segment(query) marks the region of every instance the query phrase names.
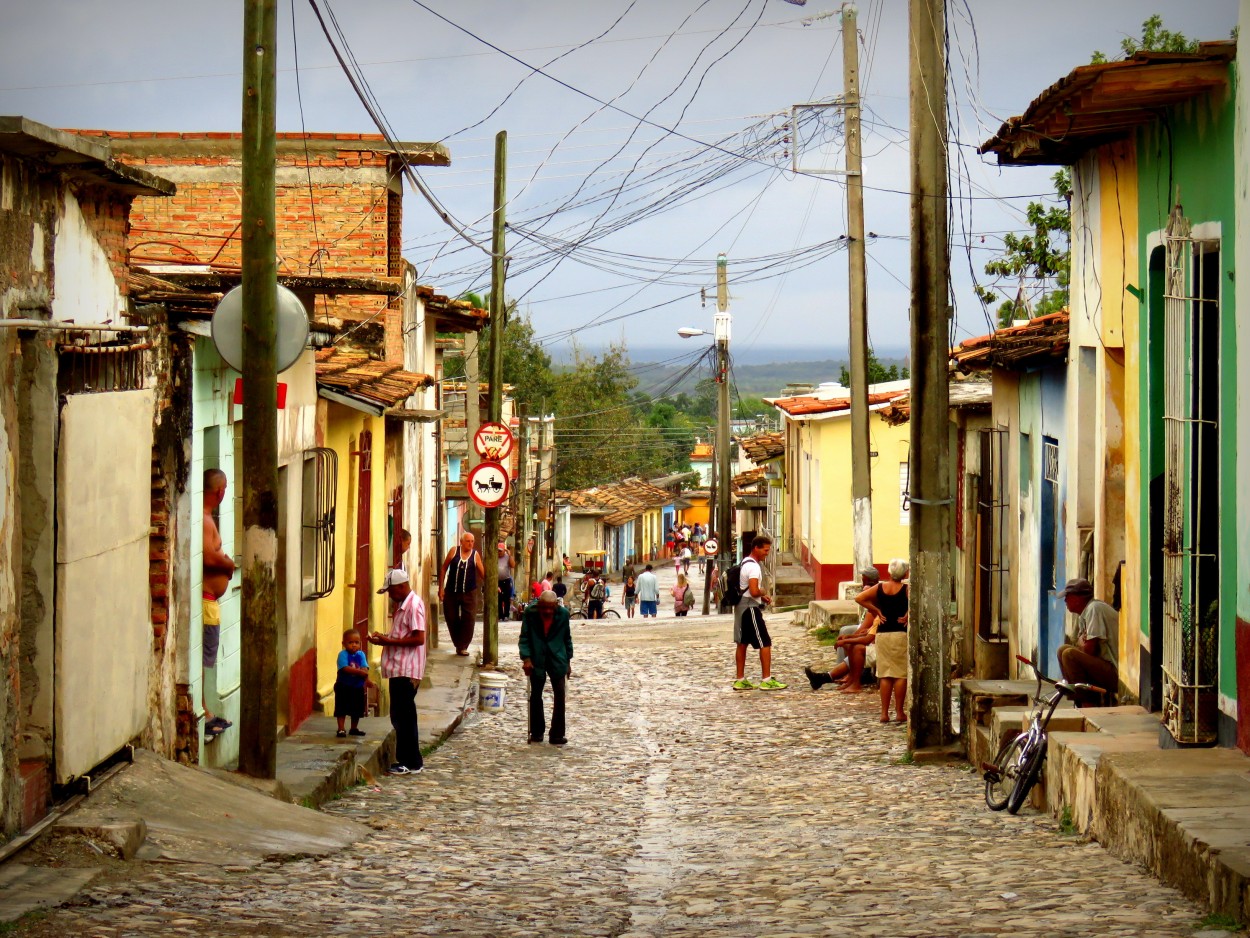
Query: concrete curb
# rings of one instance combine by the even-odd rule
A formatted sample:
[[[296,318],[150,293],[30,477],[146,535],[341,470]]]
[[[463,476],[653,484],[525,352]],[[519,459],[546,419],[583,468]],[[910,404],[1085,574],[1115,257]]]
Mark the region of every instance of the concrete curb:
[[[380,777],[394,759],[394,733],[388,717],[363,718],[359,725],[368,735],[344,740],[335,737],[336,723],[334,717],[318,714],[307,719],[296,732],[278,745],[278,777],[272,795],[312,808],[319,808],[362,780]],[[472,658],[455,655],[452,650],[430,650],[426,673],[417,697],[419,736],[423,753],[438,746],[453,734],[468,713],[475,708],[478,693],[477,668]]]

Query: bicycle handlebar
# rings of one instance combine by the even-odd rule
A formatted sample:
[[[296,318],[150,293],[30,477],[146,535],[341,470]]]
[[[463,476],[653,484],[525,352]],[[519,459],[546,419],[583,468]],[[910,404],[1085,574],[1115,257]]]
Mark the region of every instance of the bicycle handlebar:
[[[1075,698],[1074,691],[1089,692],[1105,695],[1109,692],[1100,687],[1086,683],[1073,683],[1053,680],[1043,675],[1031,659],[1016,654],[1016,659],[1021,663],[1029,665],[1034,671],[1039,683],[1039,695],[1041,682],[1051,685],[1061,692]]]

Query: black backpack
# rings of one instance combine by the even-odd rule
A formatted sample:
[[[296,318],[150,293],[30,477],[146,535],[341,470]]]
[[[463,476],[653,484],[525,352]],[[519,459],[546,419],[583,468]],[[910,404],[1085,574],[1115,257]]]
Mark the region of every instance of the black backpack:
[[[740,561],[727,569],[722,580],[722,590],[721,607],[735,608],[741,600],[745,594],[740,585],[742,565]]]

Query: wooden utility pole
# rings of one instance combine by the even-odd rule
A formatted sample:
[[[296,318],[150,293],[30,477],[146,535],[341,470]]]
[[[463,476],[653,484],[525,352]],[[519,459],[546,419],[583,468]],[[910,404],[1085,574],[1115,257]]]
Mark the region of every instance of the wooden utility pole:
[[[277,719],[277,594],[275,573],[278,550],[276,347],[277,286],[275,216],[276,0],[247,0],[244,9],[242,143],[243,423],[242,444],[247,457],[240,485],[243,501],[241,689],[239,770],[252,777],[270,779],[276,776]]]
[[[492,243],[491,288],[489,300],[490,328],[488,350],[488,420],[497,423],[502,423],[503,367],[504,333],[506,322],[504,291],[506,273],[505,260],[505,220],[507,132],[502,130],[495,137],[495,171],[492,225],[493,231]],[[498,564],[487,563],[484,587],[482,660],[485,668],[498,663]],[[501,507],[486,509],[483,551],[483,557],[497,558],[497,545],[500,540]]]
[[[705,577],[704,588],[703,615],[708,615],[710,610],[713,571],[719,559],[718,555],[707,556],[705,552]],[[710,504],[714,506],[718,505],[717,470],[715,459],[710,468]],[[713,514],[709,512],[708,536],[714,535],[721,538],[720,532],[712,530],[716,527],[712,524]]]
[[[513,580],[520,579],[521,583],[517,587],[517,593],[524,601],[527,597],[531,581],[526,580],[529,568],[529,556],[528,552],[531,513],[529,505],[529,492],[527,487],[529,446],[529,422],[526,408],[523,404],[518,407],[519,423],[517,497],[517,512],[515,520],[517,533],[517,561]]]
[[[911,556],[909,648],[911,682],[909,744],[912,749],[944,745],[949,739],[950,715],[948,613],[951,498],[948,444],[948,354],[950,309],[947,190],[946,82],[944,0],[909,0],[910,45],[912,52],[910,81],[911,197],[911,341],[910,552]]]
[[[861,146],[857,14],[854,4],[844,3],[841,11],[844,60],[844,87],[848,223],[850,400],[851,404],[851,442],[854,580],[873,563],[869,416],[865,230]]]

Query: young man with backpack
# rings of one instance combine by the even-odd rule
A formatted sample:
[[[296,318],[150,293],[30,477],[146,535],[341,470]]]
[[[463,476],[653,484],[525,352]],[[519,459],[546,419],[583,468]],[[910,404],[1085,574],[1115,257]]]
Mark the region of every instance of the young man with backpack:
[[[604,577],[598,577],[588,591],[587,619],[603,619],[603,612],[604,602],[607,598],[608,592]]]
[[[723,604],[734,606],[734,639],[736,646],[736,680],[732,686],[734,690],[758,689],[768,691],[784,689],[787,685],[771,677],[771,638],[764,622],[763,607],[771,603],[772,599],[762,588],[762,562],[771,552],[772,540],[764,534],[753,538],[751,553],[738,565],[727,571]],[[758,684],[745,677],[746,652],[748,644],[759,651],[762,679]]]

